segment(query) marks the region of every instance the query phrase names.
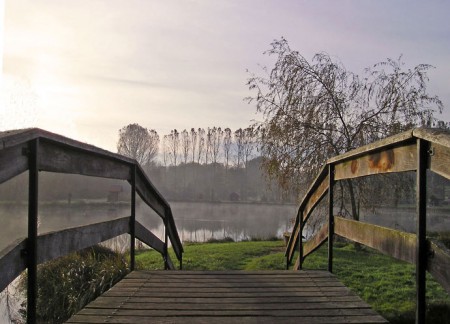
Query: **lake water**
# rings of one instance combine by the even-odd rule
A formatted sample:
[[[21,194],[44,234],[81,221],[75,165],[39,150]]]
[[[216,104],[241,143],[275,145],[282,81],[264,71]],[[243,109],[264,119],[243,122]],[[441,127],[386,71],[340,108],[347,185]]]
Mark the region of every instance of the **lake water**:
[[[240,203],[173,202],[170,203],[180,237],[182,241],[195,241],[200,242],[227,237],[237,241],[245,239],[258,238],[265,239],[273,237],[280,237],[290,227],[290,219],[296,214],[296,207],[292,205],[264,204]],[[43,204],[39,208],[39,230],[40,234],[72,227],[110,220],[130,215],[130,205],[118,205],[102,203],[86,204]],[[2,223],[0,230],[0,250],[18,238],[25,237],[27,232],[27,206],[23,204],[16,205],[0,205],[0,212]],[[137,219],[145,225],[156,235],[162,239],[164,231],[162,219],[144,204],[140,203],[137,208]]]

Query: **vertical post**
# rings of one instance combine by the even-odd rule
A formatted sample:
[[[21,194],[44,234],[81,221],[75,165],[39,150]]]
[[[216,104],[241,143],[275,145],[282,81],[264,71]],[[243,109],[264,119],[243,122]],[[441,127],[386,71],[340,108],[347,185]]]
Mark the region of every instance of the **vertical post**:
[[[329,182],[328,193],[328,271],[333,273],[333,249],[334,227],[334,218],[333,209],[334,199],[333,195],[334,177],[334,164],[329,164],[328,169]]]
[[[424,140],[418,139],[417,142],[417,157],[418,157],[416,189],[417,217],[417,237],[416,260],[416,323],[419,324],[425,323],[426,301],[425,297],[426,293],[426,279],[427,257],[426,224],[426,184],[427,179],[426,175],[428,160],[428,144]]]
[[[169,269],[168,258],[168,226],[167,215],[164,219],[164,252],[163,256],[164,260],[164,266],[165,270],[167,270]]]
[[[26,255],[27,259],[28,278],[27,285],[27,323],[36,323],[37,291],[37,246],[38,224],[38,155],[39,139],[35,139],[29,143],[28,157],[29,165],[29,188],[28,211],[28,234]]]
[[[131,204],[130,229],[130,271],[134,271],[135,269],[135,232],[136,210],[136,166],[134,163],[131,168]]]
[[[303,269],[302,268],[303,260],[303,244],[302,240],[303,234],[302,236],[303,230],[303,210],[301,209],[299,209],[299,216],[298,214],[299,220],[299,270]]]

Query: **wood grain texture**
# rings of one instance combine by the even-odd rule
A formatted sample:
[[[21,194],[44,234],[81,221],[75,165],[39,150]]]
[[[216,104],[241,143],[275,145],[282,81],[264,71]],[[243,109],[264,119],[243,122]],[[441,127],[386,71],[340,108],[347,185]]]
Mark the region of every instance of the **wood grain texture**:
[[[320,229],[313,237],[306,242],[304,243],[303,252],[304,258],[305,258],[310,254],[319,248],[328,238],[328,225],[326,222]]]
[[[1,251],[0,252],[0,292],[4,290],[8,285],[26,269],[26,261],[22,254],[26,247],[26,239],[22,238],[17,240]]]
[[[140,271],[131,273],[102,296],[98,298],[70,319],[67,323],[100,323],[105,321],[111,323],[258,323],[386,323],[386,320],[377,314],[364,302],[341,283],[331,274],[319,271],[267,271],[263,272],[233,271],[224,272],[166,271]]]
[[[164,242],[162,241],[150,231],[137,221],[136,220],[135,227],[135,234],[136,238],[162,254],[164,249]]]
[[[433,152],[430,157],[430,170],[446,178],[446,179],[450,179],[450,148],[439,144],[431,144],[431,151]]]
[[[410,144],[406,142],[405,146],[381,148],[377,151],[371,152],[367,154],[343,161],[335,164],[335,180],[342,180],[377,174],[400,172],[411,171],[416,169],[417,165],[417,148],[415,143]]]
[[[24,153],[28,146],[27,144],[22,144],[16,146],[10,147],[0,150],[0,184],[28,170],[28,157]]]
[[[412,263],[415,263],[416,257],[416,235],[414,234],[398,231],[388,228],[370,224],[342,218],[335,216],[335,234],[365,245],[398,259]]]
[[[129,217],[123,217],[115,220],[92,224],[49,233],[38,236],[37,242],[38,250],[38,264],[48,261],[91,246],[115,237],[122,234],[129,232]]]
[[[437,242],[430,242],[429,248],[431,253],[429,253],[427,269],[432,275],[442,286],[450,295],[450,251],[446,247],[441,244]]]

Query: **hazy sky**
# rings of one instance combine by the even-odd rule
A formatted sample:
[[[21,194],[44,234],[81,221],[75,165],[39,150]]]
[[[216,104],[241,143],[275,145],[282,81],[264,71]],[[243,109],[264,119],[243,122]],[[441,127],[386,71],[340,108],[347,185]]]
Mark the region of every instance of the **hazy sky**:
[[[317,52],[324,51],[341,60],[348,69],[359,73],[366,67],[389,57],[396,58],[402,54],[408,68],[420,63],[429,63],[437,68],[430,72],[430,92],[440,96],[447,108],[450,104],[450,1],[336,0],[325,1],[239,0],[186,0],[182,1],[142,0],[66,0],[0,0],[1,35],[3,40],[3,78],[1,86],[0,130],[36,126],[115,151],[119,128],[130,123],[138,123],[144,127],[156,129],[161,136],[176,128],[219,126],[235,129],[246,126],[255,118],[255,108],[242,100],[250,94],[245,84],[249,71],[261,73],[258,64],[270,66],[274,62],[262,54],[273,40],[284,36],[292,47],[309,59]],[[450,121],[450,107],[441,118]]]

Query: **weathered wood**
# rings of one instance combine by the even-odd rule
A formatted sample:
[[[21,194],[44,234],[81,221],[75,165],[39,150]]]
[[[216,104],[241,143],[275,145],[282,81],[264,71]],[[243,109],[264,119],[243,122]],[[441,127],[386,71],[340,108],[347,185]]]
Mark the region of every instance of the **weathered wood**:
[[[162,254],[163,252],[164,242],[163,242],[156,236],[150,231],[137,221],[136,220],[135,227],[135,232],[136,238]]]
[[[150,322],[156,324],[160,323],[183,324],[189,323],[204,324],[209,324],[213,322],[217,324],[237,324],[246,323],[273,324],[274,322],[291,323],[296,324],[300,322],[303,323],[314,324],[331,323],[335,324],[346,323],[387,323],[387,321],[375,315],[350,316],[316,317],[311,317],[305,316],[300,318],[298,317],[280,316],[273,315],[269,316],[259,316],[255,317],[241,316],[225,316],[203,317],[194,316],[184,317],[167,316],[159,317],[152,317]],[[104,315],[76,315],[70,319],[67,323],[120,323],[124,324],[131,323],[143,323],[146,317],[134,316],[125,317],[117,316],[113,316],[107,317],[107,322]]]
[[[27,143],[18,145],[6,148],[0,150],[0,184],[22,173],[28,169],[28,159],[26,154],[24,154],[28,148]]]
[[[444,246],[436,242],[430,242],[430,253],[428,253],[429,257],[428,258],[427,269],[432,275],[442,286],[450,295],[450,251]]]
[[[428,141],[432,143],[438,144],[446,147],[450,147],[450,131],[442,129],[421,128],[417,128],[412,130],[412,133],[414,137],[422,139]]]
[[[176,270],[176,268],[173,263],[169,255],[167,255],[167,261],[168,269],[171,270]]]
[[[81,150],[81,149],[63,144],[50,141],[41,140],[40,148],[39,169],[43,171],[76,174],[126,180],[131,179],[130,164],[113,158],[88,151]]]
[[[165,206],[159,199],[149,182],[147,182],[140,172],[137,172],[136,183],[136,190],[138,194],[145,203],[150,207],[163,219],[166,217],[166,213]]]
[[[398,231],[388,228],[370,224],[342,218],[335,216],[335,232],[336,234],[351,240],[365,245],[398,259],[412,263],[415,263],[416,257],[416,235],[414,234]]]
[[[328,224],[324,224],[316,234],[309,240],[304,244],[304,258],[305,258],[310,254],[319,248],[328,238]]]
[[[260,323],[262,318],[270,319],[270,323],[278,322],[291,323],[305,322],[309,323],[324,322],[348,323],[355,319],[355,323],[387,322],[379,316],[367,305],[333,276],[327,273],[313,271],[303,272],[273,271],[273,275],[279,279],[272,282],[270,272],[265,272],[260,276],[258,271],[252,273],[239,271],[221,272],[182,273],[184,271],[154,272],[145,271],[132,273],[102,296],[98,298],[69,320],[69,323],[84,322],[98,322],[102,319],[111,322],[136,323],[167,321],[172,322],[177,319],[184,323],[226,323]],[[298,275],[297,285],[292,286],[292,276]],[[328,278],[324,285],[320,282],[314,282],[318,278]],[[230,278],[247,284],[234,283],[230,285]],[[127,278],[134,282],[133,287],[128,287]],[[204,279],[215,279],[205,285]],[[155,281],[155,277],[165,281]]]
[[[403,146],[382,148],[377,151],[357,157],[351,159],[336,163],[335,168],[335,180],[342,180],[377,174],[398,172],[411,171],[417,169],[417,151],[415,143],[409,144],[407,143]]]
[[[430,170],[450,180],[450,148],[439,144],[432,144],[431,149],[432,154],[429,156],[430,161]]]
[[[26,239],[22,238],[17,240],[1,251],[0,252],[0,292],[4,290],[8,285],[26,269],[26,260],[22,256],[22,252],[25,251],[26,245]]]
[[[295,223],[292,230],[291,235],[287,244],[285,253],[290,263],[294,253],[298,242],[299,234],[299,225],[300,227],[299,217],[303,217],[305,223],[310,214],[323,197],[325,194],[328,187],[328,181],[326,180],[328,177],[328,170],[327,166],[323,166],[321,170],[316,178],[308,189],[305,196],[299,206]]]
[[[306,222],[312,212],[319,202],[321,201],[328,191],[329,185],[329,177],[328,174],[311,194],[310,197],[307,202],[303,213],[303,220]]]
[[[365,145],[345,153],[334,157],[328,160],[327,164],[333,163],[336,164],[342,161],[356,158],[360,156],[368,154],[369,152],[373,152],[383,148],[402,145],[405,143],[412,143],[416,141],[413,135],[413,130],[409,130],[402,133],[397,134],[375,142]]]
[[[48,261],[91,246],[115,237],[122,234],[129,232],[129,217],[125,217],[114,220],[67,229],[61,231],[53,232],[41,235],[38,238],[38,264]]]

